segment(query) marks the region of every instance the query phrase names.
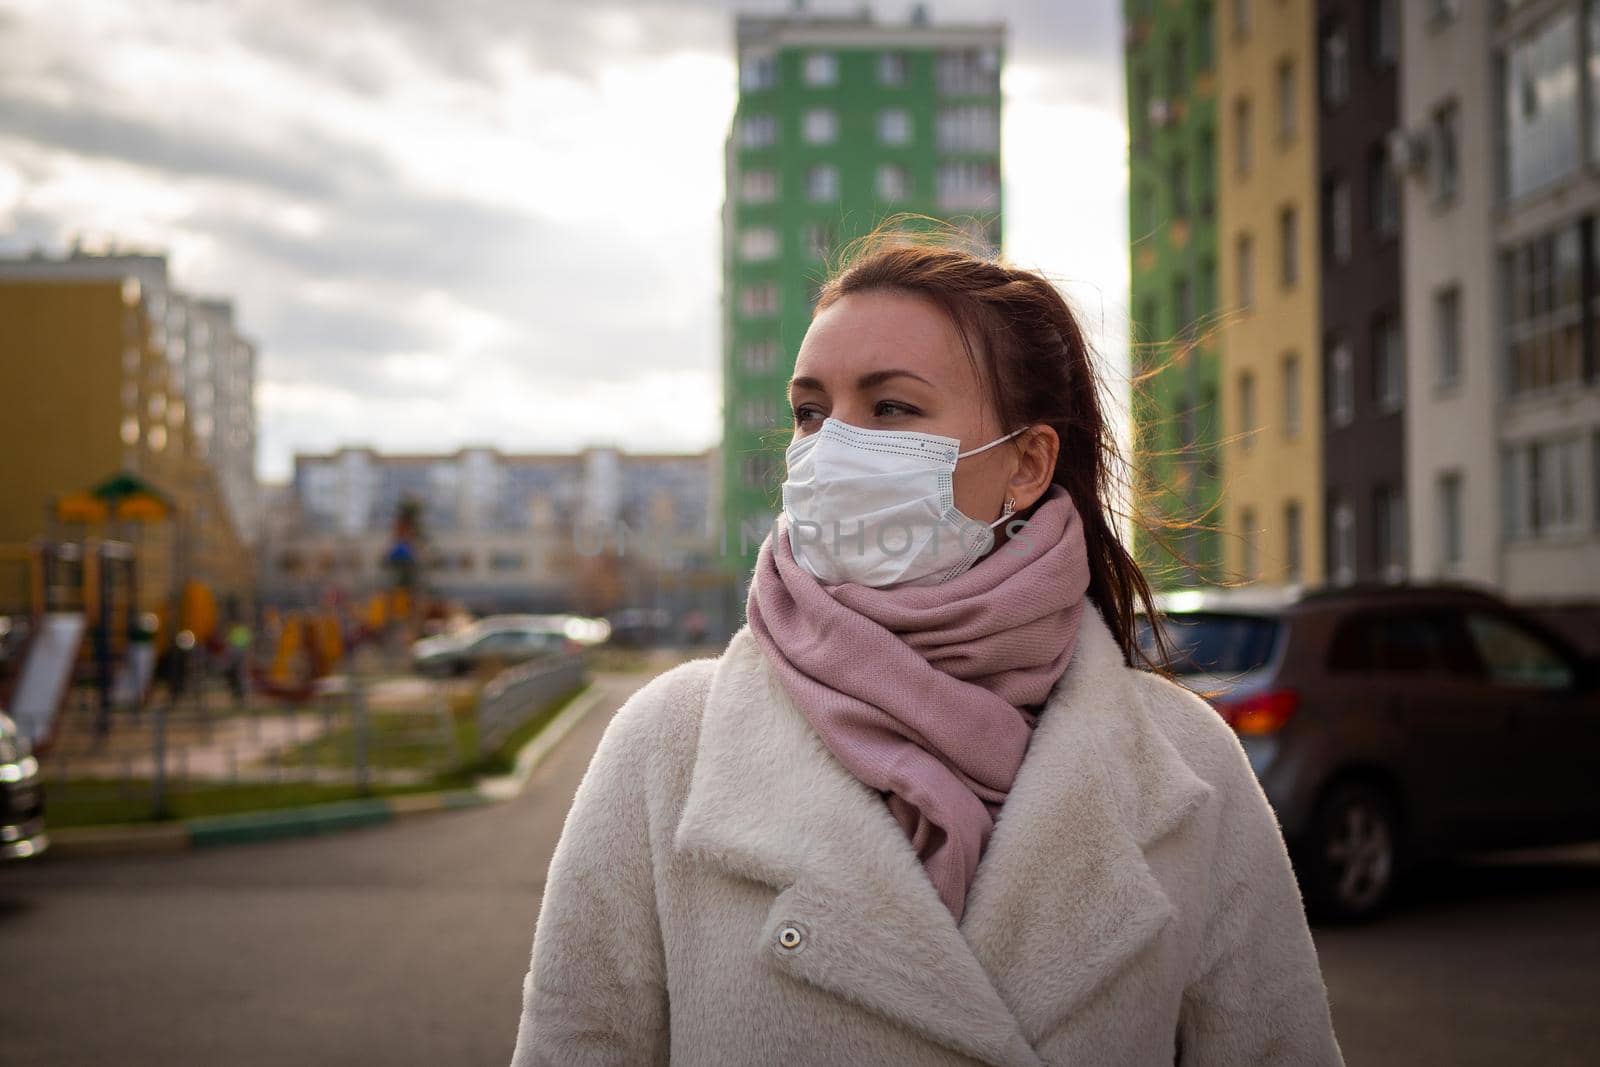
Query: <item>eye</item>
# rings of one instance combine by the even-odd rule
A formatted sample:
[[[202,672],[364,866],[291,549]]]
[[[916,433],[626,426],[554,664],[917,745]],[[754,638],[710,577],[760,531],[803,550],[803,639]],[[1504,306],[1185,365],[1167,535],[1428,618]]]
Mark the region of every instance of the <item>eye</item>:
[[[876,402],[874,409],[874,416],[880,418],[892,418],[918,415],[922,413],[913,406],[890,400]]]
[[[796,427],[803,427],[813,423],[819,422],[826,416],[815,404],[802,404],[793,408],[792,415]]]

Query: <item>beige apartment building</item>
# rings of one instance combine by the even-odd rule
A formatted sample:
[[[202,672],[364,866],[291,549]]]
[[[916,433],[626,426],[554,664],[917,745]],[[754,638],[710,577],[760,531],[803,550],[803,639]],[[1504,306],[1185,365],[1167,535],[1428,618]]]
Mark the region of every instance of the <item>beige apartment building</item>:
[[[1222,451],[1224,569],[1229,577],[1275,584],[1317,584],[1322,578],[1321,410],[1318,366],[1320,349],[1314,64],[1315,4],[1258,1],[1217,5],[1218,216],[1219,284],[1222,315],[1220,406],[1226,434]]]

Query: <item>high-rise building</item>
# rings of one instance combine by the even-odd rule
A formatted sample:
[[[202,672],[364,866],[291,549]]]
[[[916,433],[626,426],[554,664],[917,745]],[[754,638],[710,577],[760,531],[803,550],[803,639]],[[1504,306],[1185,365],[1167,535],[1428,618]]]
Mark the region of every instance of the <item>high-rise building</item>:
[[[1322,409],[1317,369],[1321,345],[1318,237],[1317,115],[1313,82],[1314,5],[1263,0],[1230,0],[1218,17],[1218,231],[1221,303],[1227,318],[1221,333],[1220,407],[1227,435],[1222,451],[1224,555],[1227,570],[1242,579],[1277,584],[1318,583],[1322,576]]]
[[[932,25],[919,7],[907,25],[878,24],[869,14],[847,17],[808,15],[738,18],[736,30],[740,89],[737,110],[726,148],[723,260],[723,433],[719,506],[729,557],[745,576],[776,511],[784,441],[790,421],[784,389],[832,254],[891,215],[906,212],[955,221],[992,249],[1001,242],[1000,81],[1005,30],[999,25]]]
[[[1494,213],[1500,197],[1495,146],[1499,106],[1493,69],[1496,4],[1402,4],[1399,112],[1395,142],[1402,195],[1403,315],[1406,359],[1405,456],[1411,572],[1419,579],[1463,579],[1498,586],[1502,583],[1502,528],[1499,490],[1498,410],[1504,396],[1502,346],[1496,339],[1502,320],[1495,256]]]
[[[1518,598],[1544,600],[1600,595],[1600,233],[1600,172],[1600,6],[1588,2],[1503,3],[1490,42],[1500,151],[1492,156],[1499,200],[1490,208],[1496,256],[1492,303],[1504,316],[1493,336],[1498,347],[1493,365],[1500,388],[1498,458],[1503,543],[1501,581]]]
[[[256,475],[257,425],[253,394],[257,378],[255,346],[236,326],[230,300],[200,297],[179,290],[169,282],[166,256],[132,253],[91,253],[74,248],[66,257],[54,258],[38,254],[0,260],[0,281],[135,280],[139,285],[140,311],[148,320],[152,343],[164,353],[170,380],[178,392],[192,445],[198,457],[208,464],[219,483],[235,529],[247,540],[253,540],[260,520]]]
[[[236,436],[223,448],[209,448],[205,436],[240,428],[253,441],[254,413],[249,404],[254,351],[228,328],[206,336],[202,351],[220,337],[225,355],[248,354],[230,367],[245,407],[210,408],[217,416],[205,435],[199,431],[196,399],[208,383],[187,377],[192,351],[172,328],[171,305],[178,297],[165,287],[165,262],[157,257],[128,258],[114,267],[98,258],[77,256],[65,261],[37,258],[0,262],[0,396],[6,405],[10,445],[0,455],[0,542],[27,542],[46,535],[72,536],[55,507],[57,500],[86,492],[116,474],[129,473],[158,490],[173,507],[164,519],[136,529],[120,524],[97,532],[135,540],[139,555],[138,607],[159,612],[170,607],[181,583],[200,580],[241,611],[253,595],[254,573],[238,510],[227,488],[231,476],[249,500],[255,499],[253,465],[228,467],[216,463],[239,444]],[[207,306],[200,312],[221,323],[221,313]]]
[[[1408,396],[1407,325],[1401,282],[1402,209],[1425,210],[1422,204],[1402,204],[1401,181],[1389,148],[1399,111],[1399,3],[1368,0],[1321,0],[1317,7],[1315,76],[1306,78],[1306,91],[1315,93],[1320,209],[1315,258],[1320,267],[1321,343],[1306,355],[1308,397],[1322,397],[1325,575],[1334,584],[1398,580],[1408,573],[1406,446],[1403,415]]]
[[[1210,0],[1155,4],[1152,0],[1127,0],[1126,68],[1130,151],[1131,302],[1138,496],[1137,510],[1144,521],[1136,530],[1136,553],[1155,585],[1189,585],[1219,578],[1222,546],[1217,511],[1221,482],[1218,460],[1222,428],[1218,418],[1219,356],[1216,340],[1217,262],[1216,93],[1214,12]]]

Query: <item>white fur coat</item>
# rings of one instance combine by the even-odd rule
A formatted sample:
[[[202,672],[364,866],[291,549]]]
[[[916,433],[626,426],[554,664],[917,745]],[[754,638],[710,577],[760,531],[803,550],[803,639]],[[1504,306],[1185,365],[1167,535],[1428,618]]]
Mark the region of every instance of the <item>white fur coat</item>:
[[[1172,683],[1126,667],[1103,619],[1089,609],[1072,662],[1051,697],[981,863],[959,928],[939,899],[885,803],[833,759],[776,682],[748,631],[737,634],[721,659],[690,662],[650,682],[614,718],[579,789],[549,871],[528,974],[514,1065],[655,1064],[722,1065],[1207,1065],[1340,1064],[1322,977],[1279,829],[1234,734],[1204,702]]]

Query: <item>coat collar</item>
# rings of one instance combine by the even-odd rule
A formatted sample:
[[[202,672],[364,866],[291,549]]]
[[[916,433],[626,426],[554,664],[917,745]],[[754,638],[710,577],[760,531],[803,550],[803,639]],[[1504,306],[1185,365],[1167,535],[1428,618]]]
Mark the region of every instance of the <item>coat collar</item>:
[[[1173,908],[1145,860],[1144,851],[1178,827],[1210,791],[1150,720],[1110,631],[1092,605],[1083,614],[1076,651],[1049,700],[980,866],[959,928],[945,908],[879,794],[859,782],[834,759],[777,682],[747,629],[735,635],[718,667],[707,698],[696,760],[675,843],[686,855],[780,890],[754,948],[781,970],[922,1033],[944,1046],[1000,1067],[1040,1064],[1034,1048],[1096,990],[1123,970],[1173,916]],[[798,947],[784,948],[778,933],[789,926],[801,933]]]

